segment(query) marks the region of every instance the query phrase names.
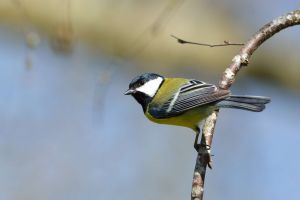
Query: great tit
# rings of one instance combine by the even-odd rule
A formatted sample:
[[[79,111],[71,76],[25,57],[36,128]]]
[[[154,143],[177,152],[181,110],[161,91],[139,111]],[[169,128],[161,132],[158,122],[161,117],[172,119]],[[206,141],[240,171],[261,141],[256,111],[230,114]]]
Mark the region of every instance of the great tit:
[[[129,89],[125,93],[125,95],[132,95],[138,103],[142,106],[144,113],[148,119],[156,123],[174,125],[186,127],[193,129],[196,133],[195,148],[200,130],[199,123],[207,117],[214,111],[220,108],[234,108],[257,112],[263,111],[266,104],[270,102],[270,98],[259,96],[241,96],[231,95],[229,90],[220,89],[215,85],[192,79],[178,78],[166,78],[158,74],[152,73],[145,73],[133,79],[129,85]]]

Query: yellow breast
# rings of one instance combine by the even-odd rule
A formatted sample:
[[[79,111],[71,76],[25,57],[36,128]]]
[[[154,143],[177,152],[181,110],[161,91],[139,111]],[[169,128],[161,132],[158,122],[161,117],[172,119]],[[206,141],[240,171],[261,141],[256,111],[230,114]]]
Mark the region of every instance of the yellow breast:
[[[186,127],[195,130],[195,129],[201,121],[205,119],[208,115],[212,113],[214,109],[213,107],[209,107],[205,106],[206,107],[201,107],[195,108],[182,114],[175,117],[172,117],[164,119],[158,119],[153,117],[149,114],[146,112],[145,114],[148,119],[156,123],[163,124],[173,125]]]

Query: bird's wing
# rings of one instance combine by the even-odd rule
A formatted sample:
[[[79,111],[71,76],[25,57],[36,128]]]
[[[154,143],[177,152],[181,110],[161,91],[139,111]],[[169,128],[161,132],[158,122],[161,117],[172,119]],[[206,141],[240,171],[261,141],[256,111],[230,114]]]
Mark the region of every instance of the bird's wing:
[[[173,117],[178,115],[191,109],[223,99],[227,98],[230,93],[228,90],[222,90],[218,89],[215,85],[210,84],[196,80],[191,80],[179,88],[177,92],[168,100],[160,106],[153,106],[149,111],[154,117],[159,118],[164,118]]]

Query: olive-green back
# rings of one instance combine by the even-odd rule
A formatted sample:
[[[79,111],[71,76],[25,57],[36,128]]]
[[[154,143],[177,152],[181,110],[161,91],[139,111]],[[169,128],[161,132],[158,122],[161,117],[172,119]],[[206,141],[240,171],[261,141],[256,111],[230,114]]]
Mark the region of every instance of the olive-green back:
[[[188,79],[178,78],[165,78],[165,79],[162,85],[154,97],[151,103],[152,104],[158,104],[160,105],[167,101],[177,92],[180,87],[189,81]]]

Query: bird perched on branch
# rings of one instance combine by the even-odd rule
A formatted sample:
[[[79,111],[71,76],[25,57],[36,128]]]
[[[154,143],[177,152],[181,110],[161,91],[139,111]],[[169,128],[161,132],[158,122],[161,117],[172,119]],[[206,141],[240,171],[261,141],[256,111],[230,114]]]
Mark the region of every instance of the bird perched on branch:
[[[160,75],[153,73],[145,73],[133,79],[129,85],[129,89],[125,93],[125,95],[132,95],[138,103],[140,103],[147,118],[152,121],[157,123],[181,126],[187,127],[193,129],[196,133],[196,137],[194,145],[195,149],[199,150],[199,145],[197,144],[198,138],[200,132],[199,123],[211,114],[212,112],[221,108],[234,108],[257,112],[260,112],[264,110],[266,104],[270,102],[270,98],[259,96],[241,96],[231,95],[229,90],[223,90],[212,84],[206,83],[202,81],[192,79],[176,78],[166,78]]]

